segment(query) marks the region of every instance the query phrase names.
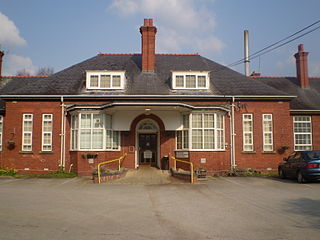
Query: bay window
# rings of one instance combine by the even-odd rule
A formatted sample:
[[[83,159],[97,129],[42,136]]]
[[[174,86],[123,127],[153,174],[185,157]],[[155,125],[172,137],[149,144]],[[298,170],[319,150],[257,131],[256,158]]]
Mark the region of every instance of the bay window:
[[[71,144],[72,150],[119,150],[120,144],[120,132],[112,130],[111,120],[111,116],[101,113],[80,113],[71,116]]]
[[[177,149],[180,150],[186,149],[195,150],[225,150],[224,137],[224,116],[219,113],[193,113],[189,115],[183,115],[183,122],[188,124],[183,124],[183,130],[177,131]],[[189,119],[191,120],[189,124]]]

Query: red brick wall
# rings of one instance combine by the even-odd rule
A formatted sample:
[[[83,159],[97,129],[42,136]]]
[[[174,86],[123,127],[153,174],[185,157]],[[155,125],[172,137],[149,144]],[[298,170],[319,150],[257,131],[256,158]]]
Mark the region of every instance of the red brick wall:
[[[282,161],[283,157],[293,150],[293,141],[292,118],[290,115],[288,102],[241,102],[241,107],[235,114],[236,144],[236,163],[239,168],[252,168],[258,170],[265,171],[269,168],[276,172],[278,163]],[[247,153],[243,152],[243,141],[242,114],[251,112],[253,115],[253,122],[254,128],[253,133],[254,151],[251,153]],[[273,114],[273,137],[274,149],[273,153],[263,153],[263,141],[262,118],[262,114]],[[288,146],[291,148],[284,154],[280,154],[276,151],[282,146]]]
[[[312,116],[312,132],[313,140],[312,138],[313,144],[313,149],[316,150],[320,150],[320,115],[316,115]]]
[[[52,171],[57,171],[60,161],[60,142],[61,120],[61,109],[59,101],[10,101],[6,103],[6,114],[4,118],[3,150],[0,154],[0,163],[2,168],[15,168],[24,173],[24,168],[30,168],[30,172],[44,172],[43,168],[48,168]],[[289,102],[266,101],[262,102],[252,101],[241,101],[237,106],[235,114],[236,140],[236,163],[239,168],[251,168],[264,171],[268,168],[275,170],[278,164],[289,152],[293,151],[293,141],[292,118],[289,112]],[[87,152],[69,151],[70,147],[70,116],[67,117],[66,128],[66,170],[70,170],[70,165],[73,164],[71,170],[77,172],[81,175],[89,175],[99,162],[121,157],[124,153],[128,153],[128,155],[122,164],[123,167],[130,168],[135,168],[135,150],[136,124],[144,118],[150,118],[156,121],[160,128],[160,158],[170,154],[174,156],[176,146],[175,131],[166,131],[162,121],[159,117],[152,115],[139,115],[132,123],[130,131],[121,133],[121,151],[107,151],[95,152],[99,155],[93,164],[88,163],[88,161],[81,156]],[[212,172],[218,172],[230,170],[230,118],[227,114],[225,117],[225,141],[228,144],[225,151],[218,152],[204,151],[196,151],[190,152],[190,159],[194,164],[196,168],[204,168]],[[254,153],[244,153],[242,149],[242,113],[253,113],[254,121]],[[25,112],[34,114],[33,125],[33,154],[27,154],[21,153],[22,129],[22,116]],[[42,114],[49,113],[53,114],[53,149],[52,153],[41,153],[41,134]],[[262,113],[273,113],[273,121],[274,153],[264,153],[262,147]],[[314,149],[320,149],[320,116],[312,116],[313,138]],[[211,102],[207,100],[205,101],[188,101],[185,103],[196,104],[226,104],[230,102],[219,101]],[[7,140],[13,140],[17,143],[15,149],[11,150],[7,149],[6,144]],[[281,155],[276,150],[282,146],[289,146],[290,148],[286,153]],[[88,103],[88,101],[80,101],[74,102],[68,101],[67,104],[78,103]],[[201,163],[200,158],[206,158],[206,163]],[[104,101],[96,101],[93,103],[107,103]],[[170,168],[174,164],[170,161]]]
[[[61,120],[61,113],[60,102],[52,101],[8,101],[6,104],[6,113],[4,117],[3,144],[3,150],[1,153],[1,168],[14,168],[20,172],[35,173],[46,172],[43,168],[47,168],[51,171],[57,171],[60,161],[60,142]],[[42,114],[53,114],[53,151],[49,153],[41,152],[42,130]],[[26,113],[33,114],[33,132],[32,153],[22,153],[22,128],[23,114]],[[7,143],[10,139],[15,142],[15,148],[11,150],[7,148]],[[24,168],[29,168],[29,171],[25,171]]]

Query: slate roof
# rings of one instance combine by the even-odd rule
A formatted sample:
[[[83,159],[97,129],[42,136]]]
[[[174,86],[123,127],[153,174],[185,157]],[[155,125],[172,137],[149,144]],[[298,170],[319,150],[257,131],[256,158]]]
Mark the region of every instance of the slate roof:
[[[156,71],[153,73],[147,73],[141,72],[141,54],[100,54],[91,58],[52,75],[48,77],[40,78],[14,78],[5,85],[0,91],[0,95],[100,95],[173,95],[184,95],[188,96],[201,95],[249,95],[286,96],[287,93],[256,79],[251,79],[239,73],[203,57],[197,54],[156,54]],[[126,85],[124,90],[86,90],[85,85],[85,70],[126,70]],[[171,90],[171,71],[190,71],[210,71],[210,89],[206,90]]]
[[[310,88],[301,88],[299,84],[299,80],[294,77],[256,77],[254,78],[270,86],[271,87],[279,89],[281,91],[285,92],[290,95],[294,95],[298,97],[290,101],[290,106],[292,110],[320,110],[320,78],[309,78],[310,84]]]

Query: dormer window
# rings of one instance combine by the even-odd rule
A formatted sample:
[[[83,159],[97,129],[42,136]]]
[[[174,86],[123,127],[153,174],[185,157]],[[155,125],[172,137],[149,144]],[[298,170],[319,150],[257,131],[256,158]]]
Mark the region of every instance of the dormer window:
[[[124,71],[87,71],[86,74],[86,85],[87,89],[123,89],[124,87],[125,73]]]
[[[209,87],[209,72],[193,72],[190,71],[186,72],[172,72],[172,88],[175,89],[208,89]]]

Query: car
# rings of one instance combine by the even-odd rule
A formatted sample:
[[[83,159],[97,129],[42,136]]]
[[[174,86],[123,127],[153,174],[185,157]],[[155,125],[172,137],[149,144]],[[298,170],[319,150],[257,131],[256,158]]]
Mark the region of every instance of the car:
[[[308,181],[315,180],[320,180],[320,151],[314,151],[296,151],[290,154],[288,158],[284,158],[282,163],[280,163],[278,167],[278,171],[280,178],[296,178],[299,183],[304,183]]]

